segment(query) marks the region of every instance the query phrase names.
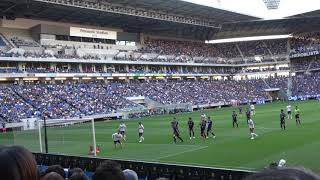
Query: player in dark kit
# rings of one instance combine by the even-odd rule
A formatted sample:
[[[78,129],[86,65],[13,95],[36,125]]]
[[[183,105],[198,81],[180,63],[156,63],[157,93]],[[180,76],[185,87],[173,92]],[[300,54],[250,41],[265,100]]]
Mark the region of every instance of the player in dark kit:
[[[248,125],[248,122],[251,118],[251,111],[248,109],[246,112],[247,123]]]
[[[190,139],[195,138],[194,127],[194,123],[191,117],[189,117],[188,123],[189,133]]]
[[[242,107],[239,107],[239,114],[242,114]]]
[[[176,138],[180,139],[181,142],[183,142],[183,140],[180,136],[179,128],[179,124],[177,120],[176,119],[175,117],[171,123],[171,124],[173,131],[173,136],[174,144],[176,144]]]
[[[232,115],[233,125],[233,129],[235,127],[235,123],[238,129],[237,116],[237,115],[235,111],[233,111]]]
[[[281,129],[285,130],[286,129],[285,122],[285,118],[286,116],[283,110],[284,109],[281,109],[280,116],[280,125]]]
[[[201,135],[203,139],[206,139],[206,131],[205,133],[206,127],[206,123],[207,123],[205,119],[202,119],[200,123],[200,125]]]
[[[211,119],[209,118],[211,117],[208,117],[207,124],[207,134],[206,138],[210,137],[209,136],[209,133],[213,135],[213,138],[217,137],[215,135],[215,134],[212,129],[213,123]]]

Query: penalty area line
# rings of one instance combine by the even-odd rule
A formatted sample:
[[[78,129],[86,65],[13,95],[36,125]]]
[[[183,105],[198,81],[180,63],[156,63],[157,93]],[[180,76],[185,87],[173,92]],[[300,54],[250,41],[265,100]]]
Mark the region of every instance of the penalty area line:
[[[175,156],[186,153],[200,150],[207,148],[209,147],[207,146],[202,146],[200,147],[191,149],[175,153],[163,156],[161,156],[157,158],[153,159],[155,160],[158,160],[170,157]]]

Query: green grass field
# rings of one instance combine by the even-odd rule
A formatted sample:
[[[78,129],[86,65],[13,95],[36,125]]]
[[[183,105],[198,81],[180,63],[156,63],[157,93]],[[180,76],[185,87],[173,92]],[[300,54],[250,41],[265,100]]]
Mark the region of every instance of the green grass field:
[[[249,134],[244,114],[239,117],[239,128],[232,128],[231,114],[234,109],[238,112],[238,108],[226,108],[206,110],[205,113],[213,118],[214,122],[214,129],[217,136],[216,139],[211,138],[203,142],[200,138],[198,125],[196,128],[196,140],[189,140],[187,126],[186,122],[188,117],[193,117],[197,126],[200,118],[200,112],[186,113],[171,115],[166,115],[147,118],[136,120],[130,120],[126,121],[128,128],[127,140],[123,149],[118,149],[114,150],[111,137],[112,133],[116,132],[119,121],[99,122],[95,123],[97,143],[101,145],[103,151],[98,155],[101,157],[109,157],[121,159],[150,161],[218,167],[232,168],[252,170],[257,170],[266,166],[273,161],[277,161],[282,158],[286,159],[288,166],[304,166],[320,173],[320,109],[318,101],[304,101],[291,103],[293,106],[298,105],[302,112],[301,118],[303,126],[297,127],[294,120],[286,120],[287,130],[285,131],[280,130],[279,123],[279,113],[281,108],[285,109],[287,103],[274,103],[256,106],[257,113],[254,117],[256,132],[260,136],[254,140],[249,140]],[[49,152],[78,155],[86,155],[89,150],[89,146],[92,142],[91,124],[83,124],[61,128],[48,128]],[[16,144],[23,145],[34,151],[39,151],[38,134],[37,130],[1,134],[0,144]],[[172,144],[172,131],[170,126],[170,122],[174,116],[179,120],[181,133],[185,141],[184,143]],[[145,127],[145,143],[138,143],[137,130],[139,120],[142,121]]]

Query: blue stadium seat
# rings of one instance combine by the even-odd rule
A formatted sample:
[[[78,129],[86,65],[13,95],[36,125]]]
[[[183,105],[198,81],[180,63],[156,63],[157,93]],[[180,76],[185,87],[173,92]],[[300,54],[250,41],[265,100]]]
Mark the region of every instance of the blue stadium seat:
[[[7,46],[5,42],[1,36],[0,39],[0,47]]]

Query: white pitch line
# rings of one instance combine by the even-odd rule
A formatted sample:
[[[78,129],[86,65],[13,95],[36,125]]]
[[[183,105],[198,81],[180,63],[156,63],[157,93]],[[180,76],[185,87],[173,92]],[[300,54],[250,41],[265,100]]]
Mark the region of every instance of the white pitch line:
[[[260,126],[255,129],[260,129],[273,130],[277,130],[281,128],[268,128]]]
[[[160,160],[161,159],[170,157],[186,153],[195,151],[203,149],[208,148],[208,146],[200,146],[202,147],[187,150],[179,152],[172,154],[167,155],[156,158],[153,160]]]

